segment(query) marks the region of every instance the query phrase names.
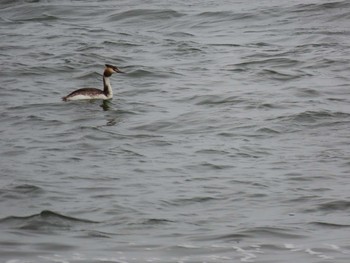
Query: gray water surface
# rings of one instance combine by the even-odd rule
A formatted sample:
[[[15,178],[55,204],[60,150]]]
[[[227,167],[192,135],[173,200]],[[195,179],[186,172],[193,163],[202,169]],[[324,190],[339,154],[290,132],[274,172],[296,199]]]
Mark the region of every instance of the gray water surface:
[[[306,263],[349,262],[350,254],[350,138],[349,134],[350,120],[350,1],[299,0],[287,1],[268,0],[256,1],[142,1],[138,0],[118,1],[48,1],[0,1],[0,124],[0,261],[8,263],[57,262],[67,263],[114,262],[302,262]],[[115,95],[112,101],[61,102],[61,97],[80,87],[102,87],[102,72],[105,63],[115,64],[128,74],[114,74],[111,80]]]

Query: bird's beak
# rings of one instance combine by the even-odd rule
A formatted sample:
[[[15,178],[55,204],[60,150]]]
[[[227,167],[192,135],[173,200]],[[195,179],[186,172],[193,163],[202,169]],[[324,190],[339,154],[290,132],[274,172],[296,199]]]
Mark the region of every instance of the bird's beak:
[[[117,68],[115,68],[114,71],[118,73],[126,73],[122,71]]]

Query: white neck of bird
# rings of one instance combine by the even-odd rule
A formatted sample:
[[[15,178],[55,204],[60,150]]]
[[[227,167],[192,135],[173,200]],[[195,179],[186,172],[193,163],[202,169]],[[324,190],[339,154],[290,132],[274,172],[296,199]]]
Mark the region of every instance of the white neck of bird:
[[[103,76],[104,92],[106,95],[111,96],[113,95],[112,86],[111,88],[110,79],[111,78]]]

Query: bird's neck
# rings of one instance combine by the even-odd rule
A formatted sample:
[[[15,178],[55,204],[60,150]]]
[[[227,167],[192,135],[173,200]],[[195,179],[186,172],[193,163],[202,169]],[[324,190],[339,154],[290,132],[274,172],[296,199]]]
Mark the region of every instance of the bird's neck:
[[[103,89],[104,94],[108,97],[112,97],[113,95],[112,87],[111,86],[110,82],[110,78],[105,76],[103,76],[103,80],[104,90]]]

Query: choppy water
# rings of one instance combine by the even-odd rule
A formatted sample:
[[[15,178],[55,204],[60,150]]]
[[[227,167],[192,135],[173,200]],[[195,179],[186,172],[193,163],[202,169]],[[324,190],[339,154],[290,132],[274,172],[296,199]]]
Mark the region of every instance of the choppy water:
[[[350,40],[350,1],[281,1],[273,0],[251,1],[142,1],[138,0],[116,1],[1,1],[0,5],[0,95],[1,99],[0,132],[0,260],[7,263],[50,262],[276,262],[349,262],[350,254],[350,158]],[[115,99],[104,104],[100,101],[63,103],[60,98],[76,88],[88,86],[102,86],[101,75],[105,63],[115,64],[128,74],[112,76]]]

